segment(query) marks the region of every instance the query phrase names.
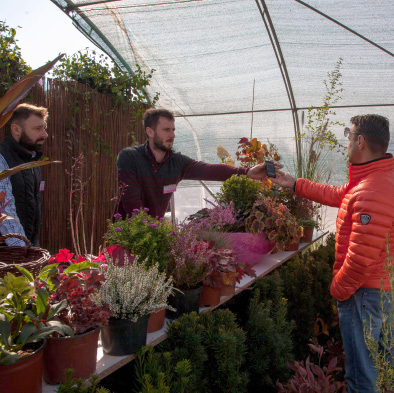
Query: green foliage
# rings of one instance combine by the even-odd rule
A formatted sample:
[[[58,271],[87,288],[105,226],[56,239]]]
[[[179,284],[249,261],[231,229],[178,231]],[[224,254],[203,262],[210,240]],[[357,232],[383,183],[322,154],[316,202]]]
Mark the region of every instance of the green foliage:
[[[340,100],[343,91],[341,79],[342,75],[340,69],[343,60],[340,57],[333,71],[328,73],[328,81],[324,80],[324,84],[327,92],[323,98],[323,105],[319,106],[311,106],[307,112],[307,121],[305,127],[296,133],[296,141],[297,161],[295,165],[295,175],[299,178],[304,178],[318,182],[327,181],[330,177],[332,169],[332,152],[336,151],[344,154],[344,150],[338,141],[332,129],[338,126],[344,126],[344,124],[337,121],[331,120],[336,113],[330,108]],[[302,118],[302,123],[304,123],[304,112]]]
[[[330,286],[332,278],[332,268],[335,256],[335,240],[333,235],[328,236],[326,245],[321,245],[318,249],[311,253],[307,252],[290,260],[288,264],[281,269],[281,277],[283,281],[284,297],[288,299],[289,307],[289,318],[295,321],[296,325],[293,334],[295,358],[302,359],[308,357],[308,349],[306,345],[311,337],[318,335],[322,335],[328,338],[329,335],[339,336],[338,327],[336,323],[336,312],[335,303],[330,294]]]
[[[17,33],[16,29],[8,27],[3,21],[0,21],[0,97],[2,97],[11,86],[32,70],[23,59],[20,51],[20,47],[17,45],[16,34]]]
[[[192,370],[191,364],[189,360],[185,359],[179,361],[174,365],[172,361],[172,354],[168,352],[160,353],[154,351],[153,347],[144,347],[141,353],[137,355],[136,360],[135,370],[138,388],[137,389],[139,393],[169,393],[173,392],[184,393],[192,393],[193,389],[190,385],[190,379],[189,375]]]
[[[183,359],[189,359],[192,365],[192,372],[190,376],[191,386],[196,388],[195,392],[206,392],[208,381],[205,375],[204,369],[206,366],[208,357],[204,342],[204,328],[200,322],[200,315],[193,312],[183,316],[170,324],[167,333],[167,340],[159,347],[161,351],[171,352],[174,364]]]
[[[245,342],[246,338],[245,332],[239,328],[235,320],[235,316],[228,310],[219,310],[198,315],[194,313],[184,315],[176,321],[170,324],[167,334],[168,338],[163,347],[166,351],[170,351],[174,362],[184,359],[189,359],[192,365],[192,371],[190,378],[193,392],[246,392],[248,379],[246,372],[242,371],[245,362],[246,346]]]
[[[143,72],[138,64],[136,70],[132,73],[126,73],[117,66],[108,64],[108,58],[102,54],[97,59],[96,52],[87,50],[85,54],[80,51],[71,56],[63,57],[53,71],[53,78],[65,81],[76,81],[85,84],[101,93],[110,95],[114,98],[115,103],[139,105],[142,103],[150,103],[145,91],[145,89],[149,84],[152,77],[153,70],[149,73]],[[158,100],[158,94],[152,100],[152,105]]]
[[[163,271],[169,262],[169,257],[172,245],[175,240],[175,233],[173,225],[166,220],[153,218],[143,209],[133,212],[132,216],[123,220],[116,216],[115,222],[109,222],[109,227],[105,237],[107,245],[120,245],[131,252],[132,255],[137,255],[148,267],[158,262],[160,271]]]
[[[290,370],[286,362],[293,361],[291,332],[295,324],[288,321],[287,316],[287,301],[281,296],[281,286],[279,275],[274,275],[269,278],[260,280],[256,283],[256,287],[261,287],[262,291],[257,288],[256,289],[249,305],[249,318],[244,329],[246,330],[247,334],[248,353],[247,357],[248,371],[250,375],[250,380],[248,390],[253,392],[262,391],[266,392],[271,391],[275,391],[275,383],[279,378],[286,379],[290,377]],[[268,300],[271,295],[274,300]]]
[[[379,393],[394,392],[394,343],[393,339],[394,323],[394,318],[393,311],[388,313],[383,305],[385,301],[393,304],[394,278],[394,267],[392,263],[393,258],[390,254],[390,250],[389,235],[387,235],[386,253],[387,253],[385,270],[390,284],[390,291],[385,291],[382,279],[381,300],[382,321],[381,330],[381,335],[380,342],[373,337],[373,331],[372,321],[364,326],[364,335],[366,344],[374,363],[374,365],[378,373],[375,386],[376,391]]]
[[[241,371],[245,363],[246,348],[246,334],[236,323],[234,314],[227,310],[218,310],[215,312],[201,314],[200,320],[205,329],[204,341],[208,356],[208,360],[205,370],[208,378],[211,391],[216,392],[247,392],[248,375],[246,371]]]
[[[49,302],[50,292],[46,288],[39,285],[35,286],[34,276],[23,267],[17,266],[18,270],[23,274],[19,278],[8,272],[4,278],[0,278],[0,364],[8,365],[17,362],[22,352],[28,344],[42,341],[51,334],[56,332],[63,336],[66,335],[73,336],[73,330],[68,326],[64,325],[60,322],[55,320],[56,315],[64,310],[67,306],[67,300],[63,300],[58,303],[50,305]],[[48,270],[52,267],[48,266],[42,269]]]
[[[93,374],[88,382],[82,378],[74,378],[74,369],[68,369],[65,373],[65,379],[63,383],[61,383],[56,391],[58,393],[109,393],[111,392],[103,387],[98,386],[98,376]]]
[[[244,175],[236,176],[238,175],[234,175],[225,181],[222,185],[220,191],[216,195],[218,201],[227,205],[232,201],[235,211],[239,211],[238,215],[245,217],[249,215],[251,209],[259,194],[258,187],[258,183],[248,178]]]

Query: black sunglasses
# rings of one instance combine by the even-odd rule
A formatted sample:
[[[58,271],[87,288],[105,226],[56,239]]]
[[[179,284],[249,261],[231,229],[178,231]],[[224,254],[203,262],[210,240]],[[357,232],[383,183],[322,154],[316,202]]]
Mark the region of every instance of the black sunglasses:
[[[362,135],[362,134],[355,132],[351,132],[350,129],[351,128],[345,127],[344,130],[344,135],[347,139],[348,138],[350,133],[354,133],[354,134],[358,135]]]

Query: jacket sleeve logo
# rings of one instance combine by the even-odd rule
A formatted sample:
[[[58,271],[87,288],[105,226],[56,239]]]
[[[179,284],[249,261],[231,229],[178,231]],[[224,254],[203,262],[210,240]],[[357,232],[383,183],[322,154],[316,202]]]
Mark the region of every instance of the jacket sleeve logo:
[[[361,222],[363,225],[367,225],[370,222],[371,216],[366,214],[361,214]]]

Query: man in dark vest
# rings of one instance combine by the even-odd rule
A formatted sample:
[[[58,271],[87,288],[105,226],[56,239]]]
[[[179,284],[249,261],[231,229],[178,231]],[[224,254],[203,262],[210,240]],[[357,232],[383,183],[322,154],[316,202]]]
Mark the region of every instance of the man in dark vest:
[[[5,192],[5,202],[1,208],[2,212],[16,219],[4,221],[0,227],[0,231],[2,235],[9,233],[18,233],[24,235],[35,246],[39,246],[39,235],[41,223],[41,199],[40,194],[44,187],[41,177],[41,169],[39,167],[23,170],[0,182],[0,193]],[[34,106],[29,104],[19,104],[6,126],[6,137],[0,145],[0,171],[33,161],[41,159],[43,145],[48,136],[46,131],[48,112],[46,108]],[[7,245],[13,245],[24,246],[24,242],[15,238],[6,239]]]

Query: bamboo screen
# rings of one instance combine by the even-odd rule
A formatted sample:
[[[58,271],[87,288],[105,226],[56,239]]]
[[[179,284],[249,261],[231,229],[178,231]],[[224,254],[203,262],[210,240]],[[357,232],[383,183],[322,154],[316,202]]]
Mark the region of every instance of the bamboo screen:
[[[116,157],[121,149],[136,142],[143,143],[145,139],[141,118],[130,110],[125,109],[119,105],[115,106],[112,98],[94,91],[85,85],[73,83],[63,83],[48,79],[34,87],[27,101],[35,105],[47,107],[49,111],[48,128],[48,138],[44,146],[44,155],[50,159],[62,161],[62,164],[52,164],[42,168],[42,173],[46,188],[42,194],[42,222],[40,246],[48,250],[53,254],[63,247],[76,252],[97,254],[108,225],[107,220],[112,217],[117,193]],[[72,236],[73,229],[80,250],[74,248]],[[73,210],[73,225],[70,225],[70,203]],[[77,159],[82,154],[83,160]],[[5,137],[3,129],[1,137]]]

